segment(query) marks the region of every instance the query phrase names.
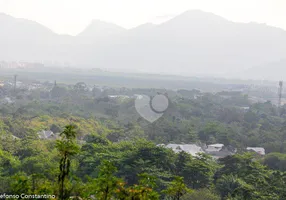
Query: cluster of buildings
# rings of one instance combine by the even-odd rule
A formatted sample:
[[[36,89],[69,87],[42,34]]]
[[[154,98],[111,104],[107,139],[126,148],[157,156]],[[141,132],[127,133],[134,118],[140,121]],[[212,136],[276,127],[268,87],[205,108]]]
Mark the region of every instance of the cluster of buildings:
[[[6,87],[11,88],[16,87],[17,89],[21,89],[32,90],[39,89],[44,87],[44,85],[40,83],[31,82],[27,83],[29,82],[16,81],[16,85],[15,86],[15,82],[11,80],[4,80],[6,81],[0,80],[0,88]]]
[[[196,156],[201,153],[204,153],[209,155],[215,159],[218,159],[233,155],[237,153],[237,149],[231,146],[226,146],[223,144],[200,145],[196,144],[167,144],[169,145],[161,144],[156,145],[159,146],[171,149],[176,153],[182,152],[182,151],[187,153],[193,156]],[[54,133],[53,131],[49,130],[42,130],[37,133],[39,139],[48,140],[46,139],[51,140],[58,139],[59,135],[59,133]],[[248,147],[247,146],[246,151],[253,152],[257,153],[258,155],[262,156],[266,155],[264,147]],[[14,139],[18,139],[20,138],[16,138]]]
[[[14,69],[22,69],[43,67],[44,65],[40,63],[32,62],[16,61],[18,62],[14,61],[0,61],[0,70],[1,68]]]
[[[179,153],[179,152],[183,151],[192,155],[192,156],[196,156],[200,153],[205,153],[211,156],[215,159],[223,158],[227,156],[233,155],[237,153],[237,149],[232,147],[233,146],[226,146],[223,144],[200,145],[196,144],[170,144],[166,145],[162,144],[160,144],[156,146],[161,146],[172,149],[175,153]],[[263,156],[265,155],[265,149],[261,147],[247,147],[246,150],[248,151],[255,152],[260,155]]]

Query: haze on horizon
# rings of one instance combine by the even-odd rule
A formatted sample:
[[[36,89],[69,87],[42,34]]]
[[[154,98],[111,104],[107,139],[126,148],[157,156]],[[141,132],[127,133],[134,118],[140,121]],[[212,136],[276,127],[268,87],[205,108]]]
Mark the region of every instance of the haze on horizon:
[[[89,24],[92,19],[97,19],[109,22],[114,23],[125,28],[132,28],[148,22],[155,23],[159,23],[167,20],[187,10],[197,9],[213,13],[235,22],[252,22],[265,23],[272,26],[279,27],[286,30],[286,0],[237,0],[233,1],[225,0],[171,0],[94,0],[27,0],[0,0],[0,12],[19,18],[23,18],[39,22],[57,33],[75,35],[81,32]]]
[[[27,0],[23,1],[11,0],[0,0],[0,61],[30,61],[43,63],[49,67],[51,62],[58,67],[60,63],[70,63],[67,65],[83,68],[81,69],[96,68],[126,72],[134,72],[194,76],[213,76],[232,78],[273,80],[282,79],[286,71],[286,27],[285,14],[286,1],[279,0],[273,1],[266,0],[234,1],[219,0],[214,2],[209,0],[195,1],[178,0],[174,1],[166,1],[158,0],[152,1],[124,0],[120,1],[108,0],[104,1],[52,0],[48,1],[40,0]],[[145,24],[151,22],[156,24]]]

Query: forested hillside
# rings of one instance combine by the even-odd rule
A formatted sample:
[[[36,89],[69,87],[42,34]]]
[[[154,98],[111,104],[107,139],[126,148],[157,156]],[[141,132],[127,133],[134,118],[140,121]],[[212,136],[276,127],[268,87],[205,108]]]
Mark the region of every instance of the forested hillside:
[[[65,199],[69,198],[107,200],[121,199],[146,200],[153,199],[200,200],[286,200],[286,107],[279,108],[270,102],[260,103],[251,103],[248,96],[239,92],[203,93],[198,90],[180,90],[174,91],[153,89],[101,88],[88,89],[84,82],[73,85],[63,85],[54,83],[50,88],[30,90],[0,87],[1,105],[0,103],[0,195],[22,195],[50,195],[49,198]],[[137,113],[134,104],[136,94],[143,94],[153,96],[159,93],[168,96],[169,106],[163,116],[153,123],[149,123]],[[171,144],[169,143],[206,145],[219,143],[236,148],[238,153],[217,160],[206,154],[190,155],[183,151],[177,153],[158,144]],[[262,147],[267,152],[265,156],[246,151],[246,147]],[[29,199],[33,196],[21,196]],[[41,137],[42,130],[45,137]],[[18,196],[4,196],[14,198]]]

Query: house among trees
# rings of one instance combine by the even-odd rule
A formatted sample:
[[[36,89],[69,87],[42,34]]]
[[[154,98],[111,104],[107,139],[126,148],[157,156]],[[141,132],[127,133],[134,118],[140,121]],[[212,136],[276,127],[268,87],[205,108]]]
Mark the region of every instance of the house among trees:
[[[48,130],[48,131],[43,130],[37,133],[40,139],[55,139],[56,137],[56,133],[55,135],[52,131]]]
[[[224,144],[214,144],[210,145],[207,145],[206,151],[209,152],[213,152],[214,151],[218,152],[218,151],[222,150],[222,149],[224,146]]]
[[[247,151],[255,152],[256,153],[263,156],[265,155],[265,149],[261,147],[247,147]]]
[[[20,140],[20,138],[16,136],[12,135],[10,136],[15,140]]]
[[[234,148],[230,146],[224,146],[224,144],[218,144],[206,145],[202,147],[196,144],[171,144],[165,145],[161,144],[156,146],[165,146],[166,148],[170,148],[176,153],[183,151],[192,155],[192,156],[196,156],[199,153],[205,153],[211,156],[216,159],[221,158],[223,158],[230,155],[234,155],[235,154],[237,150]]]
[[[216,159],[223,158],[228,156],[233,155],[237,152],[237,149],[231,146],[224,146],[224,144],[211,144],[213,145],[208,145],[206,149],[205,148],[205,153],[206,153],[210,155],[214,158]]]
[[[199,153],[204,153],[203,148],[195,144],[169,144],[165,146],[167,147],[165,148],[171,148],[174,152],[178,153],[182,151],[183,151],[192,155],[192,156],[196,156]]]

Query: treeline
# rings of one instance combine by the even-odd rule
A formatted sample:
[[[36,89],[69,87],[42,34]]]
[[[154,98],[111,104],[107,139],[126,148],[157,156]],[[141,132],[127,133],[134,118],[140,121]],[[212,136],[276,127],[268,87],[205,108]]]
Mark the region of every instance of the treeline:
[[[1,181],[0,192],[8,194],[45,194],[56,195],[58,199],[67,199],[71,197],[81,199],[143,199],[181,199],[210,200],[223,199],[228,200],[232,199],[269,200],[282,200],[286,198],[286,176],[285,169],[275,166],[274,157],[261,158],[248,153],[231,156],[216,161],[204,154],[200,154],[195,157],[183,152],[176,154],[171,150],[156,145],[152,142],[142,139],[136,139],[128,141],[112,142],[97,134],[87,135],[84,141],[77,140],[78,128],[73,125],[68,125],[62,130],[59,140],[39,140],[32,134],[20,140],[10,140],[9,144],[1,145],[0,156],[0,175]]]
[[[269,102],[251,104],[247,95],[236,92],[223,92],[215,94],[203,93],[197,90],[190,91],[184,90],[174,91],[170,91],[150,89],[125,89],[127,88],[116,89],[108,88],[101,91],[96,87],[90,92],[82,82],[74,86],[64,87],[56,85],[49,91],[29,91],[29,93],[20,93],[16,95],[14,104],[8,104],[0,105],[0,113],[3,118],[5,125],[9,126],[9,132],[20,138],[24,136],[23,129],[29,128],[39,132],[42,129],[50,130],[53,123],[57,127],[70,123],[65,119],[69,119],[74,123],[84,123],[85,125],[80,127],[82,134],[87,134],[93,132],[94,125],[88,125],[101,123],[110,130],[106,137],[113,142],[131,139],[135,137],[142,137],[152,141],[158,144],[163,143],[187,143],[202,142],[207,144],[216,143],[221,143],[235,147],[240,150],[242,150],[249,146],[264,147],[267,153],[275,152],[286,153],[286,106],[282,107],[280,110]],[[158,93],[163,93],[168,95],[169,100],[169,107],[160,119],[150,124],[139,115],[135,108],[134,98],[127,98],[123,97],[113,98],[107,95],[112,94],[134,95],[136,93],[154,96]],[[60,131],[56,128],[56,132]]]
[[[19,91],[11,98],[15,102],[11,104],[1,104],[0,112],[0,194],[54,194],[60,199],[66,199],[70,197],[85,199],[184,199],[206,200],[210,199],[235,200],[245,199],[256,200],[285,200],[286,133],[285,106],[280,110],[270,102],[250,104],[247,94],[225,92],[217,94],[201,93],[197,90],[189,91],[166,91],[170,100],[169,107],[162,118],[151,124],[139,116],[134,107],[134,98],[111,98],[107,95],[121,94],[128,95],[135,93],[151,95],[166,92],[150,89],[143,89],[131,91],[126,89],[117,90],[107,89],[102,91],[95,88],[91,91],[87,90],[85,84],[80,83],[73,87],[63,87],[56,85],[49,91]],[[195,157],[182,152],[176,155],[172,150],[155,145],[165,143],[203,143],[207,144],[220,143],[238,148],[238,154],[215,161],[209,156],[202,154]],[[247,146],[258,147],[264,147],[267,154],[264,158],[244,152]],[[43,130],[50,130],[61,135],[57,140],[51,139],[41,140],[37,133]],[[73,124],[65,127],[66,124]]]

